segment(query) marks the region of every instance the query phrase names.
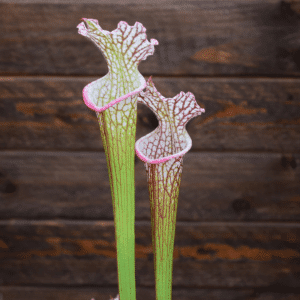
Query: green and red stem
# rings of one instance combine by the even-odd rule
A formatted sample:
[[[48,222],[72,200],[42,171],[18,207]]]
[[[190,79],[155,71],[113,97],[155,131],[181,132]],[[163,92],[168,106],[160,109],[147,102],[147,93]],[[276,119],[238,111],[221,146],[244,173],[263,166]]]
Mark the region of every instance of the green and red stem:
[[[161,300],[172,300],[172,282],[173,256],[175,233],[176,219],[179,189],[181,179],[182,163],[182,158],[178,157],[162,163],[160,164],[146,164],[151,212],[152,238],[154,257],[154,265],[156,288],[156,299]],[[165,173],[173,173],[172,181],[168,182],[165,179]]]
[[[145,92],[140,93],[138,100],[148,106],[156,115],[160,124],[154,131],[143,137],[136,142],[136,153],[145,163],[147,173],[151,212],[152,240],[154,255],[154,262],[157,300],[171,300],[172,296],[172,279],[173,257],[176,217],[178,199],[182,168],[183,155],[191,148],[192,142],[185,128],[186,124],[191,118],[201,114],[204,110],[200,108],[195,99],[193,94],[182,92],[172,98],[165,98],[158,92],[153,83],[151,78],[149,78]]]

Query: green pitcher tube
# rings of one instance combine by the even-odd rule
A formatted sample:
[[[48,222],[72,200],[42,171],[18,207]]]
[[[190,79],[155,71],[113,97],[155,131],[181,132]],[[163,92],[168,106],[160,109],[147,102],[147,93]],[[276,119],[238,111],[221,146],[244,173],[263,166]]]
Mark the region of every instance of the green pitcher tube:
[[[97,20],[84,18],[82,23],[77,26],[80,34],[91,39],[102,52],[108,64],[108,73],[103,77],[87,85],[83,90],[83,98],[86,105],[96,111],[107,162],[113,205],[117,254],[119,293],[120,300],[136,300],[135,271],[135,232],[134,228],[135,218],[134,152],[137,112],[137,95],[146,85],[146,81],[139,72],[137,67],[140,61],[153,54],[154,46],[159,43],[153,39],[149,42],[146,35],[146,30],[141,23],[136,22],[132,27],[125,22],[119,22],[117,29],[111,32],[102,29],[99,25]]]
[[[149,78],[145,92],[141,92],[137,100],[148,106],[156,115],[160,125],[152,132],[138,140],[135,147],[137,154],[141,160],[145,162],[148,184],[151,212],[152,241],[154,254],[154,264],[156,295],[156,300],[171,300],[172,296],[172,280],[173,258],[175,231],[177,209],[179,190],[181,178],[184,154],[191,148],[192,142],[185,128],[186,124],[190,119],[199,115],[205,111],[197,103],[192,93],[180,93],[172,98],[165,98],[158,92],[153,83],[151,78]]]

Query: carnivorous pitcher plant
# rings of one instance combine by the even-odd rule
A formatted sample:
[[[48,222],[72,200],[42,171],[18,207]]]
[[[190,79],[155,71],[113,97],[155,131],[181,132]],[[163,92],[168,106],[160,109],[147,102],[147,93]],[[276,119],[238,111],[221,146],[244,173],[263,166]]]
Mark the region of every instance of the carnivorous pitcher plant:
[[[137,22],[132,26],[123,21],[119,23],[117,28],[111,32],[102,29],[95,19],[84,19],[78,26],[79,33],[91,39],[102,52],[108,64],[108,74],[101,78],[88,84],[83,91],[83,96],[85,104],[95,111],[99,122],[101,135],[106,155],[113,203],[117,252],[119,295],[116,299],[125,300],[135,300],[135,241],[134,222],[135,218],[134,163],[134,149],[139,158],[145,163],[150,201],[153,251],[157,300],[171,300],[172,294],[172,274],[176,216],[178,199],[183,163],[183,156],[191,148],[192,142],[185,128],[188,121],[204,112],[197,103],[192,93],[180,93],[172,98],[165,98],[157,91],[151,78],[146,82],[137,69],[138,63],[154,53],[154,45],[159,44],[155,39],[147,40],[144,26]],[[137,111],[137,100],[146,105],[154,112],[158,119],[159,125],[154,131],[135,142]]]
[[[205,111],[197,103],[193,94],[189,92],[185,93],[182,92],[172,98],[165,98],[158,92],[153,83],[151,78],[149,78],[145,92],[141,92],[138,100],[146,105],[154,112],[158,119],[159,125],[156,129],[136,142],[136,152],[140,159],[145,162],[147,174],[151,213],[152,240],[154,255],[154,263],[156,290],[156,300],[171,300],[172,292],[172,277],[173,255],[177,207],[184,155],[191,147],[192,141],[185,128],[186,124],[190,119],[199,115]]]
[[[111,189],[113,205],[117,254],[119,293],[121,300],[136,300],[135,271],[135,234],[134,230],[135,212],[134,159],[135,155],[134,150],[136,130],[137,108],[137,95],[146,85],[146,81],[139,72],[137,67],[140,61],[145,59],[154,53],[154,46],[159,43],[154,39],[147,41],[146,30],[141,23],[136,22],[132,27],[125,22],[119,22],[117,28],[111,32],[102,29],[99,25],[97,20],[91,19],[82,19],[83,21],[77,27],[80,34],[92,40],[104,55],[108,65],[108,74],[101,78],[88,84],[83,91],[83,96],[85,104],[96,112],[100,127],[100,130],[106,156]]]

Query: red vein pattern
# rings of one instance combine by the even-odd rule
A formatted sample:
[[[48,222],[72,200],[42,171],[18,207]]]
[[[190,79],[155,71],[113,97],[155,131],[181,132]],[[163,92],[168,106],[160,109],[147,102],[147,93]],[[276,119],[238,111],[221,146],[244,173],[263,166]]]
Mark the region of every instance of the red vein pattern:
[[[153,39],[149,42],[145,33],[146,29],[137,21],[134,26],[130,26],[125,22],[120,22],[115,30],[111,32],[103,30],[99,25],[97,20],[89,19],[82,19],[85,21],[78,25],[79,33],[91,39],[102,52],[107,62],[109,71],[107,75],[87,85],[83,91],[83,97],[87,106],[96,111],[99,124],[107,161],[112,197],[114,213],[119,283],[119,295],[121,300],[135,300],[135,236],[134,232],[135,210],[134,160],[134,150],[136,130],[137,108],[137,95],[146,85],[145,80],[137,69],[138,63],[154,52],[154,45],[159,43]]]
[[[129,26],[126,22],[120,21],[116,30],[109,32],[102,29],[99,25],[97,20],[91,19],[83,19],[86,23],[82,22],[77,26],[79,33],[91,39],[94,43],[102,52],[108,64],[108,74],[101,78],[89,84],[84,88],[83,95],[85,101],[88,106],[96,111],[102,111],[134,94],[140,92],[145,86],[145,81],[143,77],[139,72],[137,68],[140,61],[145,59],[154,53],[154,46],[159,43],[154,39],[147,41],[146,30],[141,23],[136,22],[133,26]]]
[[[139,94],[138,101],[146,105],[154,112],[158,119],[159,125],[155,130],[136,142],[136,152],[140,159],[146,162],[154,164],[163,162],[176,157],[184,155],[191,147],[192,141],[185,128],[186,124],[191,118],[195,117],[205,111],[205,110],[198,105],[193,94],[189,92],[185,93],[182,92],[172,98],[165,98],[156,90],[151,77],[148,80],[146,90]]]
[[[156,299],[161,300],[170,300],[172,295],[172,273],[175,230],[178,198],[183,164],[183,156],[191,147],[191,140],[185,128],[188,121],[192,118],[201,114],[204,110],[197,103],[193,94],[181,92],[173,98],[164,98],[156,89],[150,77],[145,92],[140,93],[138,100],[148,106],[156,115],[160,125],[152,132],[136,142],[136,153],[145,163],[147,175],[151,212],[152,239],[154,254],[155,279],[156,283]]]

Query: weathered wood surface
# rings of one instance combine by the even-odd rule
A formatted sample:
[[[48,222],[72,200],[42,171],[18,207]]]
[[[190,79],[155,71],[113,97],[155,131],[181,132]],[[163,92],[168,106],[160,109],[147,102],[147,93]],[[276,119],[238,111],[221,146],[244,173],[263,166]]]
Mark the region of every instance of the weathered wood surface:
[[[183,1],[144,1],[140,3],[136,1],[118,1],[117,5],[108,0],[95,3],[82,3],[56,4],[38,3],[22,4],[0,3],[0,24],[1,28],[0,61],[1,74],[12,75],[30,74],[93,75],[106,74],[106,64],[101,54],[90,41],[79,35],[76,28],[82,17],[98,19],[101,26],[107,30],[114,30],[121,19],[132,25],[138,20],[146,27],[149,38],[156,38],[159,42],[154,55],[141,63],[140,70],[144,75],[240,75],[244,74],[285,75],[300,75],[300,38],[300,11],[296,1],[266,0],[249,0],[239,1],[221,0]]]
[[[173,97],[181,91],[189,91],[193,92],[200,106],[206,109],[205,113],[191,121],[188,125],[188,130],[192,138],[194,150],[231,150],[293,152],[300,152],[300,79],[224,78],[154,78],[154,82],[161,93],[166,97]],[[15,77],[4,77],[0,82],[1,93],[0,98],[0,145],[1,149],[82,150],[103,150],[100,133],[95,113],[86,107],[82,99],[82,90],[85,85],[97,78],[77,78],[41,77],[37,78]],[[144,105],[139,105],[137,131],[138,138],[153,130],[158,125],[155,117]]]
[[[28,287],[0,287],[0,300],[2,295],[2,299],[5,300],[62,300],[88,300],[93,298],[97,300],[108,300],[117,295],[118,291],[117,287],[113,288],[63,288],[59,287],[55,288],[37,287],[38,288]],[[294,289],[286,290],[274,287],[270,289],[259,289],[259,288],[232,290],[234,289],[183,289],[173,288],[172,299],[177,300],[205,299],[222,300],[299,300],[300,292]],[[137,299],[150,300],[155,299],[155,292],[154,288],[149,288],[137,287]]]
[[[238,220],[299,221],[300,215],[300,167],[300,155],[286,156],[280,154],[262,153],[225,153],[196,152],[185,154],[183,173],[179,197],[178,220],[194,221],[205,220]],[[106,162],[104,153],[72,152],[30,152],[6,151],[0,153],[0,189],[0,219],[18,218],[41,219],[61,218],[78,219],[113,219],[111,197]],[[137,159],[136,168],[136,219],[141,220],[150,220],[150,211],[145,168],[143,163]]]
[[[82,101],[83,86],[108,72],[102,55],[91,42],[78,34],[76,27],[82,17],[98,19],[103,29],[114,30],[121,19],[132,25],[138,20],[146,27],[148,38],[156,38],[159,42],[154,54],[140,64],[141,74],[154,76],[154,82],[163,96],[172,97],[181,91],[192,91],[206,113],[188,123],[188,130],[193,140],[193,152],[185,156],[178,211],[174,258],[173,300],[203,299],[230,300],[295,300],[300,298],[300,225],[292,222],[300,221],[300,78],[300,4],[293,0],[203,0],[199,1],[143,0],[83,0],[78,4],[71,1],[29,0],[22,4],[14,4],[0,0],[0,76],[0,140],[0,285],[0,300],[56,300],[107,299],[117,294],[117,278],[112,206],[105,158],[95,113],[87,108]],[[153,256],[151,249],[150,212],[144,164],[136,159],[136,241],[137,299],[155,299],[154,285]],[[144,106],[138,106],[137,139],[157,127],[156,118]]]
[[[288,224],[240,223],[184,223],[178,222],[176,229],[174,257],[174,268],[173,285],[180,287],[208,288],[217,287],[221,288],[230,287],[276,287],[280,286],[293,289],[299,288],[300,256],[299,246],[300,240],[300,225],[293,223]],[[0,254],[1,264],[0,275],[3,285],[95,285],[104,286],[117,284],[116,258],[113,221],[22,221],[12,220],[0,222],[1,250]],[[138,286],[154,286],[153,263],[153,257],[151,249],[151,233],[150,222],[141,222],[136,222],[136,280]]]

